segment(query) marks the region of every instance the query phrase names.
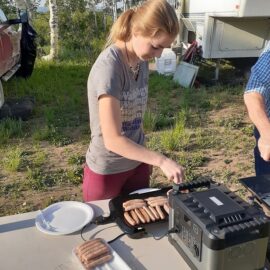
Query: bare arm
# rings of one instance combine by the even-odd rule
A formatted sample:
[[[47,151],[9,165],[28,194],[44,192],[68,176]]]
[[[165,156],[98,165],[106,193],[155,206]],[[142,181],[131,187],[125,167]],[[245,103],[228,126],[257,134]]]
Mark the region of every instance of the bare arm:
[[[115,98],[111,96],[107,95],[102,95],[99,100],[99,114],[101,126],[101,129],[104,141],[105,147],[109,150],[122,156],[128,159],[135,160],[146,163],[151,165],[160,167],[161,169],[169,180],[172,180],[176,183],[181,183],[184,179],[184,175],[182,167],[172,160],[157,152],[149,150],[143,146],[137,144],[121,134],[121,124],[120,105],[119,101]]]
[[[256,92],[252,92],[244,94],[244,99],[248,112],[250,118],[258,130],[261,136],[258,142],[258,147],[261,154],[261,156],[264,160],[269,161],[270,159],[270,122],[267,115],[265,108],[264,99],[262,95]]]

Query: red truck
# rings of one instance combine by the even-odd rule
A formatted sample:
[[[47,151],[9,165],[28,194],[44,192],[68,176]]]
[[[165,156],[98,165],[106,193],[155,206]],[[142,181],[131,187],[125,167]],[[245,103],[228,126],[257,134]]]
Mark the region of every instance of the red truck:
[[[20,11],[18,17],[14,19],[8,20],[3,11],[0,8],[0,110],[4,103],[4,97],[2,83],[1,81],[6,81],[15,75],[21,76],[25,78],[29,77],[32,73],[36,56],[36,48],[35,41],[36,33],[28,22],[27,11]]]

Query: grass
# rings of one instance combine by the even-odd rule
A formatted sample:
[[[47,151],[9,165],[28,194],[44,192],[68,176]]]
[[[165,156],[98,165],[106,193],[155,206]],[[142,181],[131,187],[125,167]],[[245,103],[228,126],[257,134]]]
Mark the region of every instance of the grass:
[[[13,148],[12,150],[12,148],[8,149],[8,150],[5,156],[2,161],[3,167],[6,171],[11,172],[15,172],[19,170],[23,162],[23,152],[21,148],[17,147]]]
[[[62,200],[82,200],[82,194],[81,190],[83,165],[85,161],[85,155],[90,139],[86,85],[88,75],[92,62],[82,57],[78,60],[71,59],[52,62],[37,61],[33,75],[28,80],[14,79],[4,84],[6,98],[32,96],[35,100],[35,110],[30,120],[24,121],[7,119],[0,121],[0,216],[34,210],[45,207],[51,203]],[[242,86],[228,87],[220,85],[195,89],[184,89],[180,87],[169,77],[153,73],[150,75],[148,109],[144,117],[144,128],[146,135],[146,143],[149,148],[162,153],[180,163],[185,169],[186,179],[190,181],[200,178],[207,178],[224,183],[229,187],[238,186],[237,178],[254,174],[252,150],[253,146],[252,127],[247,118],[242,100]],[[154,168],[150,183],[154,188],[171,185],[158,168]]]
[[[3,144],[7,143],[10,138],[18,138],[22,137],[23,133],[23,125],[21,120],[17,120],[11,119],[7,118],[9,119],[3,119],[0,123],[0,145]]]

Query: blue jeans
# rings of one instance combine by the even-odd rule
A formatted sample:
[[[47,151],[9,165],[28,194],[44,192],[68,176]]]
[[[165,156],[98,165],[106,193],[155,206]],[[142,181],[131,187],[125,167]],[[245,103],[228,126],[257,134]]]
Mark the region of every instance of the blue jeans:
[[[255,167],[256,176],[261,175],[270,174],[270,162],[267,162],[261,158],[260,153],[258,147],[258,140],[260,137],[260,135],[257,129],[255,127],[254,130],[254,136],[256,140],[256,145],[254,149]]]

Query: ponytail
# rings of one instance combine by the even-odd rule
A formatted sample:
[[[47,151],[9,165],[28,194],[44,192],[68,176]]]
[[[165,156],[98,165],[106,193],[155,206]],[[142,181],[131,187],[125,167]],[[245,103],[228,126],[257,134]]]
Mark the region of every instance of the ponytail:
[[[132,18],[135,12],[135,10],[133,9],[128,9],[128,10],[121,14],[115,22],[112,27],[110,31],[110,33],[107,39],[105,46],[106,47],[110,46],[113,43],[118,40],[124,41],[128,41],[131,37],[131,31],[132,27],[131,26],[132,22]]]

